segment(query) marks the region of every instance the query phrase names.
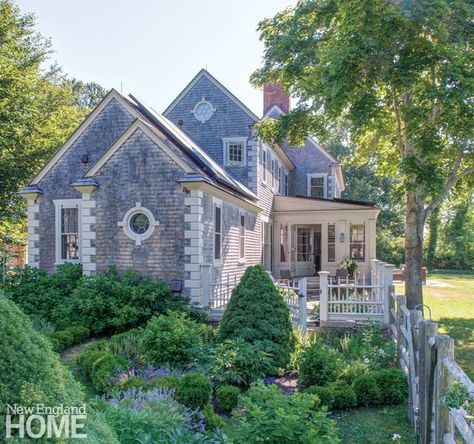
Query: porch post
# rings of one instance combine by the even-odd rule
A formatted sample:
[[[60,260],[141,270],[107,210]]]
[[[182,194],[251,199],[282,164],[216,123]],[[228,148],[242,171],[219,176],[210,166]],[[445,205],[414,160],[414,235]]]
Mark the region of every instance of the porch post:
[[[211,269],[212,265],[210,264],[202,264],[201,267],[202,280],[203,296],[203,306],[207,308],[210,304],[211,292]]]
[[[320,277],[320,325],[328,321],[328,294],[329,290],[328,285],[328,281],[329,271],[320,271],[318,273]]]
[[[390,288],[393,284],[393,271],[394,265],[388,264],[383,264],[383,272],[384,276],[383,283],[384,318],[384,324],[389,327],[390,321],[390,299],[391,297],[390,292]]]
[[[299,325],[304,332],[307,328],[307,278],[303,278],[299,280]]]
[[[377,263],[380,261],[377,259],[372,259],[370,263],[371,281],[371,285],[377,285]]]

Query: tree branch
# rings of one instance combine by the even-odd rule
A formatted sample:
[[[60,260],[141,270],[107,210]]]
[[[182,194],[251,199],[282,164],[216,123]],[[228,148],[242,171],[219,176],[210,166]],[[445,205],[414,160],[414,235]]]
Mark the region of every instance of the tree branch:
[[[469,167],[458,173],[464,156],[462,149],[458,154],[454,164],[453,168],[444,188],[431,202],[424,210],[424,216],[423,218],[425,222],[432,213],[441,203],[452,188],[456,183],[464,177],[470,174],[474,173],[474,167]]]

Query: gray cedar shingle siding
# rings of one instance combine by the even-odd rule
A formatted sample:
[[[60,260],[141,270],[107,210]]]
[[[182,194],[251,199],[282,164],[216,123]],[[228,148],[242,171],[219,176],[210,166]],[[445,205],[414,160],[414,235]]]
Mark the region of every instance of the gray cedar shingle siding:
[[[78,139],[38,184],[44,193],[39,202],[40,209],[39,218],[39,266],[49,272],[55,271],[55,211],[53,199],[80,199],[82,195],[70,186],[74,181],[82,177],[88,168],[83,165],[81,158],[83,154],[89,153],[89,168],[107,150],[132,122],[133,118],[116,100],[112,100]]]
[[[203,75],[190,90],[180,100],[167,116],[171,120],[176,124],[181,120],[183,124],[181,128],[203,149],[207,151],[220,165],[224,165],[222,137],[248,137],[247,147],[251,137],[252,131],[250,127],[254,122],[240,107]],[[195,106],[203,98],[212,103],[216,110],[211,118],[203,124],[197,120],[191,112]],[[249,181],[248,167],[226,167],[236,178],[253,191],[252,185]],[[247,159],[249,158],[249,153],[247,148]]]
[[[98,273],[105,271],[111,264],[122,270],[131,267],[145,274],[149,274],[167,281],[174,279],[184,279],[184,193],[177,181],[184,173],[157,145],[139,130],[113,155],[95,177],[101,186],[94,196],[97,203],[96,212],[96,246],[97,250],[96,261]],[[151,236],[138,245],[124,233],[123,228],[116,224],[121,221],[128,210],[134,207],[137,202],[151,211],[159,224]]]

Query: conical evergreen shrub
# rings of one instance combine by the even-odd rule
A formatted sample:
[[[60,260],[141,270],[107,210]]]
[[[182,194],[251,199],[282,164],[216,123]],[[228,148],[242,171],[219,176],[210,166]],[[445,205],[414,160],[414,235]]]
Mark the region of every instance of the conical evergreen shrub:
[[[286,303],[269,276],[261,265],[256,266],[248,267],[240,281],[233,291],[232,295],[220,325],[220,336],[222,340],[240,338],[248,342],[261,346],[263,350],[270,354],[276,368],[285,368],[289,362],[290,354],[294,348],[295,340],[292,327],[289,309]]]

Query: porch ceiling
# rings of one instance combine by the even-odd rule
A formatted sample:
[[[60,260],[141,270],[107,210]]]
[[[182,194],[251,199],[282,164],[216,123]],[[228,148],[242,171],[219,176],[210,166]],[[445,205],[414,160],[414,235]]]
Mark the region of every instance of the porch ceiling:
[[[341,199],[334,199],[334,200],[303,197],[283,196],[275,195],[273,203],[273,213],[289,213],[312,212],[316,211],[321,212],[353,212],[351,211],[364,212],[375,216],[381,211],[371,203],[352,201]]]

